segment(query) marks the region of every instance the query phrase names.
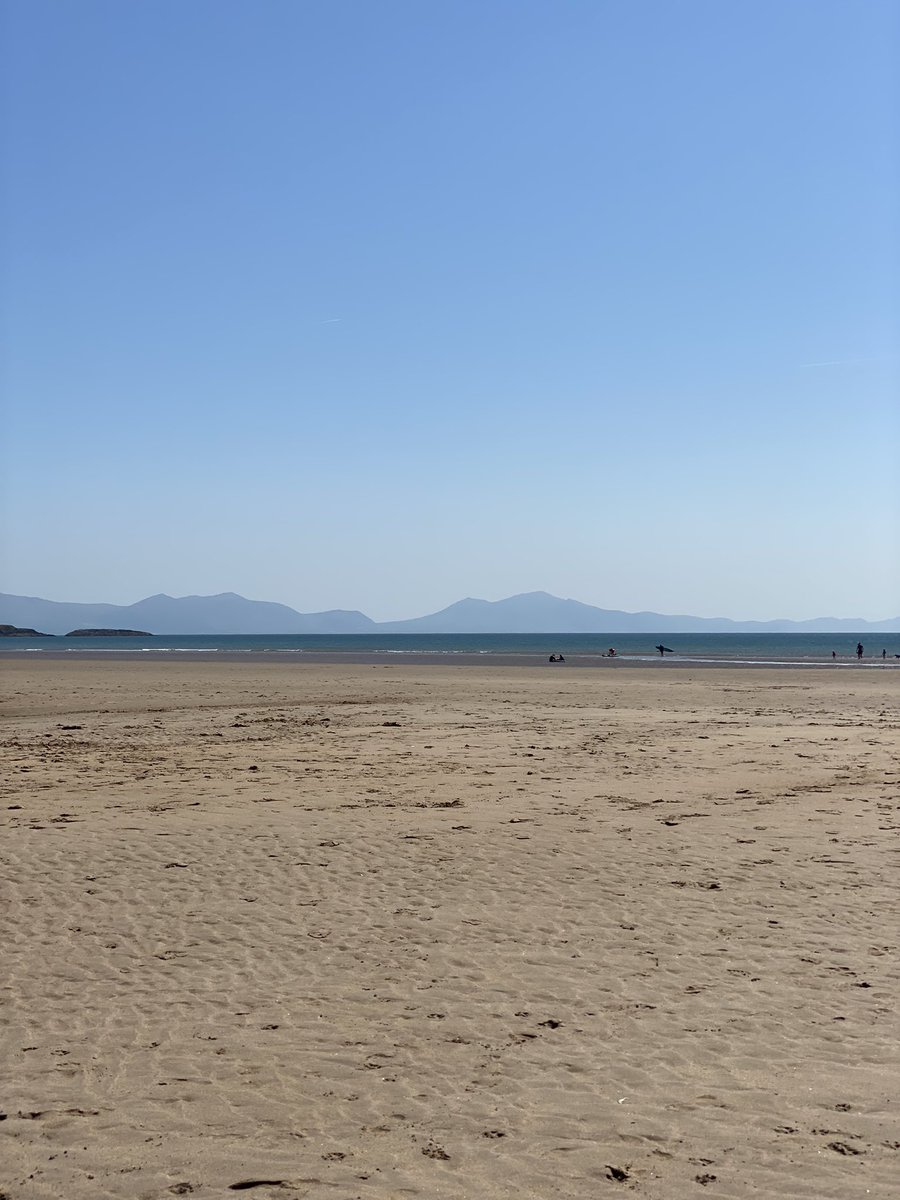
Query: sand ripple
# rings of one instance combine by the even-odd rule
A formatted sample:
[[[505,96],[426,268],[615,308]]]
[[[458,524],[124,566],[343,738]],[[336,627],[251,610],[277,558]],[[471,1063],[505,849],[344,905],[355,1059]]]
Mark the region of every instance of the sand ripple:
[[[6,670],[3,827],[1,1192],[11,1198],[272,1197],[591,1197],[625,1192],[660,1200],[683,1197],[895,1197],[899,1173],[897,988],[898,702],[873,671],[850,682],[796,672],[562,673],[468,669],[24,663]]]

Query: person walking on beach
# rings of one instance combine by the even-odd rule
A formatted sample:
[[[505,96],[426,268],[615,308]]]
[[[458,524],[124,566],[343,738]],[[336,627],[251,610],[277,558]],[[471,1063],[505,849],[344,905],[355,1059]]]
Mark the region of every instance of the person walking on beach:
[[[858,660],[861,660],[864,650],[863,644],[861,642],[857,642],[856,652]]]
[[[883,661],[886,660],[886,649],[883,648],[881,656]]]

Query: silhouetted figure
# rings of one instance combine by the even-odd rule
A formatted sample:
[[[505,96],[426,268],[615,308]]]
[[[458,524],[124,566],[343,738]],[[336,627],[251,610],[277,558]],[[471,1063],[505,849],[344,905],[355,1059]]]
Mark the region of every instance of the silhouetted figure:
[[[886,661],[886,656],[887,654],[886,649],[883,649],[882,652],[881,656],[884,662],[885,659]]]
[[[666,653],[673,653],[672,649],[658,643],[655,647],[659,652],[662,658]]]
[[[864,648],[861,642],[857,642],[856,652],[858,660],[861,660],[862,656],[863,656]]]
[[[614,657],[616,656],[616,652],[615,648],[609,648],[608,651],[608,656],[610,657]]]
[[[836,653],[833,649],[831,653],[833,661],[835,658],[836,660]]]
[[[555,663],[559,660],[558,659],[556,654],[551,654],[548,661],[551,663]]]

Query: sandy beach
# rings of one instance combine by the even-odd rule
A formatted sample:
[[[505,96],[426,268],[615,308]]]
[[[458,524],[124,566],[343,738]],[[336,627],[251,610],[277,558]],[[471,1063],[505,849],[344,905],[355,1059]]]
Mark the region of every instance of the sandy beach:
[[[232,661],[39,660],[38,655],[2,660],[3,763],[0,1015],[0,1198],[14,1200],[252,1196],[253,1200],[640,1196],[653,1200],[707,1197],[895,1198],[900,1177],[898,970],[900,833],[900,677],[897,672],[708,668],[579,671],[551,667]]]

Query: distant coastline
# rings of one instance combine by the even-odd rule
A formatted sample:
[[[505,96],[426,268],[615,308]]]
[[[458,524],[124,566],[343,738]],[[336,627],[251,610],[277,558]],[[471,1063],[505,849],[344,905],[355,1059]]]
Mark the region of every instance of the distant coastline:
[[[751,621],[605,609],[541,592],[530,592],[495,601],[467,598],[434,613],[401,621],[377,622],[355,609],[302,613],[283,604],[247,599],[234,593],[174,598],[161,593],[129,605],[71,603],[0,593],[0,619],[10,626],[59,636],[306,635],[362,635],[579,634],[617,635],[638,633],[668,636],[674,633],[825,633],[873,637],[900,632],[900,616],[881,621],[828,617],[805,620]]]
[[[155,636],[145,631],[125,629],[86,628],[72,630],[64,634],[55,634],[37,630],[33,628],[22,628],[2,623],[0,627],[0,637],[15,638],[30,638],[81,637],[92,638],[121,637],[144,638]]]

